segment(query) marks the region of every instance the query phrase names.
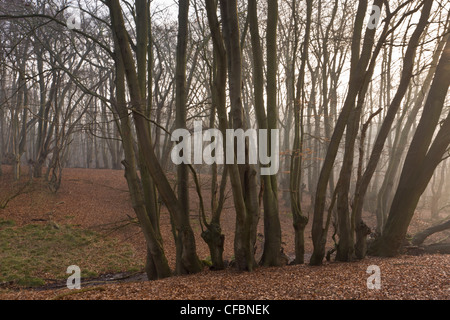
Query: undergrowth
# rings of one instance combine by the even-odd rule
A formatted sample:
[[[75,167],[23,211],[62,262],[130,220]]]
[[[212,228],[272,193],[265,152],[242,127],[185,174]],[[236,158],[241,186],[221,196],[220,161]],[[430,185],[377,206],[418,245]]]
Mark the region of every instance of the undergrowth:
[[[68,266],[73,265],[79,266],[81,270],[81,278],[87,278],[94,277],[104,273],[114,272],[137,271],[143,268],[142,264],[135,257],[135,253],[130,245],[121,243],[115,239],[104,237],[100,234],[89,230],[79,228],[69,225],[58,225],[54,223],[40,224],[29,224],[21,227],[15,226],[15,221],[0,219],[0,284],[5,284],[22,287],[33,287],[40,286],[53,281],[59,281],[70,276],[66,271]]]

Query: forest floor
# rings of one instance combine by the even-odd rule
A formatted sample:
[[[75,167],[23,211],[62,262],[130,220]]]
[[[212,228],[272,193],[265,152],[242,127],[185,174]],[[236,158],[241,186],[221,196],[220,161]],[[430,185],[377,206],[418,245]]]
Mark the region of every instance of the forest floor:
[[[441,254],[403,255],[393,258],[368,257],[360,261],[345,263],[330,261],[316,268],[307,264],[272,268],[259,267],[253,272],[238,272],[231,267],[221,271],[210,271],[206,265],[204,271],[194,275],[178,276],[156,281],[145,281],[144,267],[146,247],[132,208],[123,171],[88,169],[64,169],[61,189],[55,195],[43,183],[35,179],[32,184],[27,184],[26,168],[22,181],[12,182],[10,166],[3,166],[3,175],[0,179],[0,269],[0,299],[81,299],[85,300],[104,299],[209,299],[284,299],[450,299],[450,256]],[[224,259],[231,261],[233,256],[233,232],[235,225],[234,210],[229,190],[221,221],[225,240]],[[209,249],[200,236],[201,230],[198,212],[198,199],[192,187],[191,194],[191,223],[195,233],[199,257],[203,260],[209,260]],[[280,209],[280,216],[283,233],[283,250],[291,259],[294,255],[294,239],[291,214],[288,209]],[[169,215],[163,206],[161,213],[161,228],[166,255],[173,269],[175,261],[175,251]],[[82,276],[81,290],[70,290],[65,286],[67,277],[66,270],[71,265],[80,266]],[[368,289],[367,280],[370,275],[366,271],[371,264],[379,266],[381,274],[381,289]],[[426,228],[430,223],[425,210],[416,213],[408,233],[413,234]],[[200,182],[204,190],[205,206],[209,206],[208,175],[201,175]],[[309,223],[306,232],[306,263],[312,252],[312,243]],[[260,217],[257,256],[261,254],[263,241],[263,216]],[[373,228],[376,220],[366,212],[365,221]],[[443,233],[433,237],[429,241],[439,240],[449,234]],[[309,212],[308,203],[304,202],[305,213]],[[334,243],[329,238],[327,251]]]

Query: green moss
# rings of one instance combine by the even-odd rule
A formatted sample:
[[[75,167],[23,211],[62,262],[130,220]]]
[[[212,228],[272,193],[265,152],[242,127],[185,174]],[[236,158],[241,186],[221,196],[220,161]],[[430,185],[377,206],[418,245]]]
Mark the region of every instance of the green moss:
[[[0,229],[0,283],[12,281],[19,286],[31,287],[45,284],[44,279],[63,279],[69,276],[66,272],[68,266],[75,265],[80,266],[82,278],[95,277],[102,273],[142,269],[144,261],[136,261],[133,249],[128,245],[111,238],[106,238],[101,235],[90,230],[86,230],[66,225],[60,225],[58,230],[53,224],[31,224],[20,227],[16,227],[14,223],[10,221],[1,220]]]
[[[212,265],[212,261],[210,256],[209,255],[206,259],[202,260],[201,261],[203,265],[207,267],[211,267]]]
[[[6,220],[2,218],[0,218],[0,229],[7,227],[10,227],[15,226],[15,222],[12,220]]]
[[[98,273],[90,270],[83,270],[81,274],[82,278],[86,278],[97,277],[98,275]]]
[[[36,287],[41,286],[45,284],[45,282],[43,279],[31,277],[24,277],[17,280],[17,285],[27,287]]]

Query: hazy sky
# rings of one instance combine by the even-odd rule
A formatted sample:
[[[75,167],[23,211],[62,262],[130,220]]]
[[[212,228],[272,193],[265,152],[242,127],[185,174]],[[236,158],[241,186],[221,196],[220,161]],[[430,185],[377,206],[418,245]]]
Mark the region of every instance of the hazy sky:
[[[157,12],[160,10],[164,10],[171,14],[169,15],[175,19],[177,18],[178,8],[178,1],[172,0],[153,0],[151,4],[151,11],[152,13]]]

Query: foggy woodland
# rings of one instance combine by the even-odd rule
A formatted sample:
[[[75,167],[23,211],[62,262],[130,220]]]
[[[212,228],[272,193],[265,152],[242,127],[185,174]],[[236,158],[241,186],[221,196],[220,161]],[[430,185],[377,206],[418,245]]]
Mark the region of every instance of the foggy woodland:
[[[240,271],[252,271],[259,267],[278,267],[290,264],[322,265],[327,260],[346,262],[374,257],[394,257],[413,249],[428,252],[450,253],[449,241],[423,245],[428,236],[450,229],[450,110],[448,90],[450,82],[450,3],[446,0],[304,0],[221,0],[137,1],[115,0],[88,1],[64,0],[0,0],[0,163],[0,175],[11,174],[11,183],[37,183],[57,194],[63,185],[66,169],[73,168],[123,170],[133,210],[146,244],[145,273],[150,280],[200,272],[204,267],[197,251],[198,241],[205,241],[209,249],[212,270],[223,270],[230,265],[224,261],[224,237],[221,220],[225,201],[230,197],[236,221],[233,238],[232,265]],[[244,148],[246,163],[174,164],[170,154],[177,143],[172,136],[175,129],[185,129],[194,134],[194,121],[201,121],[203,130],[216,129],[226,137],[226,129],[279,130],[279,140],[257,141],[272,151],[275,143],[279,146],[279,171],[272,175],[260,174],[267,163],[250,163],[248,139]],[[416,214],[426,215],[431,227],[412,235],[407,230]],[[169,213],[173,238],[162,240],[160,222],[162,210]],[[294,235],[294,254],[289,257],[283,249],[282,235],[286,232]],[[281,230],[280,212],[291,214],[291,230]],[[194,210],[201,225],[201,239],[195,237],[191,216]],[[166,246],[175,246],[175,266],[168,262]],[[256,243],[263,238],[262,255],[255,256]],[[305,240],[312,239],[313,251],[305,250]],[[256,230],[261,221],[264,232]],[[209,181],[207,189],[200,181]]]

